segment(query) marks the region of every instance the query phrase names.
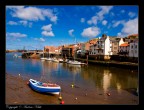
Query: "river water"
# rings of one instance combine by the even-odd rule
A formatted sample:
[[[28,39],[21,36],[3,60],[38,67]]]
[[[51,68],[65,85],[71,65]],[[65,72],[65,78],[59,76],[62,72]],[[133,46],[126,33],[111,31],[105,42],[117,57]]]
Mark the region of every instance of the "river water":
[[[110,89],[114,89],[118,92],[122,90],[127,90],[131,88],[137,88],[138,86],[138,71],[126,69],[119,68],[113,67],[109,67],[94,65],[83,66],[67,64],[68,63],[59,63],[47,61],[42,61],[39,59],[27,59],[17,58],[13,58],[13,55],[16,53],[6,53],[6,73],[17,76],[20,74],[23,78],[31,78],[45,82],[46,81],[54,82],[59,84],[61,83],[66,84],[70,84],[74,83],[74,84],[79,86],[82,87],[94,89],[100,89],[104,91],[106,91]],[[21,55],[21,53],[17,53],[15,54]]]

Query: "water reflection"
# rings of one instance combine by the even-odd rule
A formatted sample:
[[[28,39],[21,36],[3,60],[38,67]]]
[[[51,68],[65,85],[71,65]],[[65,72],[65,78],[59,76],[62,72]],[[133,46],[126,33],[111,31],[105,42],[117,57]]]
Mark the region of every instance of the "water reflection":
[[[135,71],[131,72],[130,70],[122,69],[118,68],[106,67],[95,65],[82,66],[80,65],[73,65],[65,63],[58,63],[47,61],[43,61],[36,59],[25,59],[19,58],[15,59],[13,58],[13,54],[9,53],[7,54],[6,55],[6,72],[18,75],[20,73],[24,75],[28,76],[31,78],[36,78],[37,80],[48,81],[54,81],[59,83],[60,82],[67,84],[72,82],[77,83],[80,85],[84,85],[91,86],[94,88],[97,88],[105,90],[103,91],[105,92],[112,88],[117,89],[118,92],[121,92],[121,89],[133,88],[137,88],[138,86],[138,72]]]
[[[107,92],[109,87],[110,87],[110,83],[111,77],[113,75],[109,74],[111,72],[108,70],[104,70],[103,77],[103,88],[104,92]]]
[[[120,89],[133,88],[137,88],[138,86],[138,73],[136,72],[131,73],[131,72],[132,71],[118,68],[111,68],[99,66],[95,66],[91,65],[90,67],[86,67],[82,68],[81,76],[86,80],[92,80],[95,84],[95,86],[99,88],[103,88],[104,91],[108,91],[109,88],[116,88],[120,93]]]

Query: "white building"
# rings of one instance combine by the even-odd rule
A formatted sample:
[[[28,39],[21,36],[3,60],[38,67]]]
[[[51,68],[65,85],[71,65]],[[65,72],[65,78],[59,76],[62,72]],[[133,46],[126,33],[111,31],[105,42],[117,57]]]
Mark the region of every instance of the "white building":
[[[97,42],[96,43],[96,44],[90,46],[90,50],[89,55],[91,56],[95,56],[101,58],[99,57],[103,57],[103,59],[109,59],[109,56],[112,55],[112,51],[111,50],[112,46],[112,42],[110,40],[109,36],[104,35],[100,38],[99,38]]]
[[[134,41],[130,43],[129,53],[129,57],[138,57],[138,40],[137,39],[135,40]]]

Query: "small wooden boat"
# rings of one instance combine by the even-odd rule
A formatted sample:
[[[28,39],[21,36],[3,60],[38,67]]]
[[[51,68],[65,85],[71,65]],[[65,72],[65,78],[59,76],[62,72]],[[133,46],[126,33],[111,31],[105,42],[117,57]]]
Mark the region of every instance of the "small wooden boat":
[[[29,82],[30,87],[34,90],[41,93],[47,93],[54,94],[58,95],[61,89],[61,87],[59,85],[51,83],[45,83],[32,79],[30,79]]]

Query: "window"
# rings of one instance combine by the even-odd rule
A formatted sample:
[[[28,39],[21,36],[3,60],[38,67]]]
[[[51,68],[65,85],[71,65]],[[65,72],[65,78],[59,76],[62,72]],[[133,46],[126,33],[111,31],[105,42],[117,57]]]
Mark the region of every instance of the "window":
[[[135,45],[135,48],[137,48],[137,45]]]
[[[135,50],[135,53],[137,53],[137,50]]]
[[[133,50],[131,50],[131,53],[133,53]]]
[[[117,48],[118,47],[114,47],[115,51]]]
[[[98,52],[99,54],[99,49]]]
[[[130,47],[133,48],[133,45]]]
[[[103,49],[102,52],[103,54]]]

